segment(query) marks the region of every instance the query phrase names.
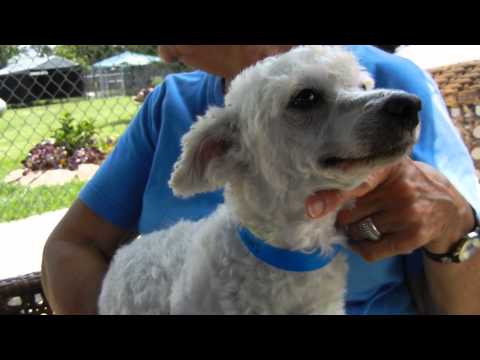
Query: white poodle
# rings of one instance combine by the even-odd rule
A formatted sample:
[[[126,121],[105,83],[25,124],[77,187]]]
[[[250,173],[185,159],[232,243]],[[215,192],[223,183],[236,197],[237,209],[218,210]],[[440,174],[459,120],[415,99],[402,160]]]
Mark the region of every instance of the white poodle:
[[[310,194],[323,189],[349,189],[359,185],[376,168],[398,160],[410,150],[416,138],[420,103],[417,97],[399,91],[373,90],[373,81],[359,65],[353,55],[339,46],[300,46],[282,55],[268,58],[242,72],[232,83],[223,108],[212,108],[196,122],[182,140],[183,151],[173,171],[170,185],[176,195],[184,197],[225,187],[225,202],[208,218],[196,222],[182,221],[168,229],[143,236],[118,250],[105,277],[99,303],[100,314],[344,314],[347,265],[342,249],[348,245],[344,233],[334,226],[337,211],[317,221],[306,217],[304,202]]]

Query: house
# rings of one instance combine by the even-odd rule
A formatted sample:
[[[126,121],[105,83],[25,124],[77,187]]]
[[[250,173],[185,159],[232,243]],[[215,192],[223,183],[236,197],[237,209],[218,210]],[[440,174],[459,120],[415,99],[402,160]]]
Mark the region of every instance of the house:
[[[0,70],[0,97],[9,104],[15,104],[30,105],[34,100],[47,99],[57,99],[82,96],[84,92],[84,87],[81,68],[76,63],[58,56],[42,57],[37,56],[33,57],[24,55],[20,55],[10,59],[6,67]]]

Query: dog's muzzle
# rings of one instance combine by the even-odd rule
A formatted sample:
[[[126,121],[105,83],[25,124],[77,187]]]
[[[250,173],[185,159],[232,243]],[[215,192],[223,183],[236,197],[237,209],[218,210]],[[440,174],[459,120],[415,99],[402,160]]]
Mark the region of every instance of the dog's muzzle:
[[[386,97],[382,102],[380,111],[385,117],[391,126],[399,128],[402,130],[412,131],[419,125],[419,118],[418,114],[421,109],[421,101],[417,96],[405,93],[406,94],[394,94]]]

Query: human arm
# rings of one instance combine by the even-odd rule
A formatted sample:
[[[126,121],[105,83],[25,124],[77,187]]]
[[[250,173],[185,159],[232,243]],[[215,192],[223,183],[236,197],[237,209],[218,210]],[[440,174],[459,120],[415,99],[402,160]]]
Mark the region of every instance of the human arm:
[[[134,236],[142,207],[143,194],[149,175],[159,127],[158,117],[159,109],[165,89],[161,87],[151,94],[118,142],[115,148],[102,165],[95,175],[84,187],[73,205],[49,237],[44,249],[42,269],[43,284],[47,298],[51,304],[55,313],[68,314],[76,314],[95,313],[102,280],[112,255],[122,242]]]
[[[49,237],[44,249],[42,265],[42,284],[47,298],[55,314],[97,314],[97,300],[100,293],[102,281],[114,252],[123,241],[135,236],[135,234],[115,226],[96,214],[85,205],[81,200],[77,199]]]

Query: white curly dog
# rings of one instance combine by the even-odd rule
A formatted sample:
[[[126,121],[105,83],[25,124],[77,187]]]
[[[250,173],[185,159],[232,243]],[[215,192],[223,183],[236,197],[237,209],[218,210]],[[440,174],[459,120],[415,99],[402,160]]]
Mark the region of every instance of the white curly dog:
[[[247,69],[234,79],[226,96],[224,108],[210,108],[192,127],[182,140],[183,151],[173,170],[170,185],[176,196],[187,197],[225,187],[225,202],[209,217],[197,222],[181,221],[171,228],[146,235],[120,248],[114,257],[104,280],[99,302],[99,313],[104,314],[344,314],[347,270],[346,258],[341,250],[348,245],[345,234],[334,226],[337,211],[315,221],[306,216],[304,202],[309,195],[321,189],[350,189],[361,184],[374,169],[399,160],[409,152],[418,134],[419,98],[400,91],[373,90],[373,81],[357,62],[353,54],[339,46],[299,46],[287,53],[266,59]]]

